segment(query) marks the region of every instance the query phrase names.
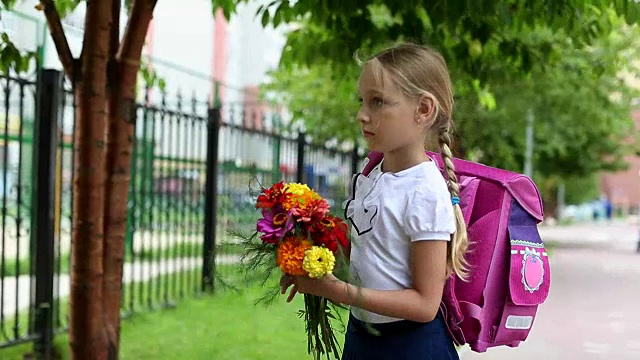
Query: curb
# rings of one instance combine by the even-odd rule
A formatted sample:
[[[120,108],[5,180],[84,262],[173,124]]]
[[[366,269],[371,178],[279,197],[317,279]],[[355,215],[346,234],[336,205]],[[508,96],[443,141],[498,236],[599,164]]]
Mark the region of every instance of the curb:
[[[464,356],[466,354],[471,350],[470,347],[466,344],[461,347],[457,349],[458,355],[461,360]]]

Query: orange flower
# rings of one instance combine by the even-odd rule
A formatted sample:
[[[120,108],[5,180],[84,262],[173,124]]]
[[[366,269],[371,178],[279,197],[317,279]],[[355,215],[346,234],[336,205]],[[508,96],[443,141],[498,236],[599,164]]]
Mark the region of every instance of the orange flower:
[[[306,271],[304,271],[302,266],[306,250],[311,249],[312,245],[309,241],[300,237],[288,236],[280,244],[277,251],[277,256],[276,263],[285,274],[292,275],[307,275]]]
[[[320,200],[322,199],[319,194],[318,194],[307,186],[307,185],[295,183],[288,183],[284,188],[284,192],[291,195],[283,201],[283,208],[287,211],[296,208],[301,209],[305,209],[309,207],[315,200]]]

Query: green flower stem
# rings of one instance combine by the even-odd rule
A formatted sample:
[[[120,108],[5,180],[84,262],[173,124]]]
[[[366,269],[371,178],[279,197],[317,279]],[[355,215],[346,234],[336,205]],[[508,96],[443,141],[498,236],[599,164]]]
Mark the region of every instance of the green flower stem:
[[[329,301],[325,298],[311,295],[304,295],[305,309],[305,319],[308,343],[308,353],[313,355],[315,360],[320,360],[323,354],[326,354],[326,358],[330,359],[332,354],[335,359],[340,359],[340,352],[337,343],[337,339],[330,322],[329,318],[333,316],[331,313],[331,308],[327,306]]]

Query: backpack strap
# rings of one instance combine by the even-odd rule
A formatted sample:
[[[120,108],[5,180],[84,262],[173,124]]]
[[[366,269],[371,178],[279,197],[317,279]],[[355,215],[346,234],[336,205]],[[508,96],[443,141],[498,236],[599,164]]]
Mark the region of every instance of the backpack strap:
[[[363,171],[362,169],[362,174],[366,176],[382,161],[383,157],[383,153],[379,152],[373,152],[373,151],[368,154],[365,164]]]
[[[462,312],[463,316],[473,318],[477,320],[482,323],[484,319],[484,314],[483,309],[479,306],[470,302],[464,301],[458,301],[460,308]]]

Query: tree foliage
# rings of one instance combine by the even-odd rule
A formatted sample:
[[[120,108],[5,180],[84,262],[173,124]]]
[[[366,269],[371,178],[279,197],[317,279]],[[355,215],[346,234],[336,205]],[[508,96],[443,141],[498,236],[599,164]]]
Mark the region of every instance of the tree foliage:
[[[555,42],[553,54],[556,59],[544,66],[536,67],[528,76],[497,70],[488,84],[497,102],[496,110],[489,110],[485,107],[474,105],[475,99],[465,99],[458,113],[465,146],[482,153],[481,160],[490,165],[521,171],[524,160],[526,118],[530,110],[535,118],[535,167],[539,176],[584,176],[603,170],[617,170],[624,167],[623,157],[634,149],[624,141],[633,131],[633,123],[630,116],[632,99],[640,97],[637,90],[628,86],[621,74],[638,77],[639,69],[630,61],[639,58],[638,45],[639,33],[637,28],[628,28],[620,24],[618,29],[597,39],[588,49],[577,49],[571,45],[571,38]],[[531,36],[545,36],[539,33]]]
[[[427,42],[441,49],[449,49],[464,56],[455,59],[471,58],[466,54],[472,47],[477,52],[480,47],[490,43],[498,44],[500,58],[520,60],[520,66],[525,69],[530,67],[538,49],[526,46],[512,34],[526,28],[543,24],[555,31],[560,30],[573,34],[577,44],[588,44],[600,34],[608,31],[608,24],[599,15],[606,9],[610,9],[630,23],[635,23],[640,16],[640,4],[633,0],[618,0],[614,2],[603,0],[491,0],[483,1],[449,0],[430,1],[422,0],[393,1],[365,0],[354,2],[300,0],[293,2],[286,0],[273,0],[266,6],[260,6],[256,15],[262,20],[263,25],[271,24],[277,26],[283,23],[295,23],[298,27],[289,34],[283,61],[308,64],[327,61],[343,64],[351,60],[355,50],[364,47],[376,46],[380,41],[404,39]],[[226,0],[214,2],[214,8],[222,8],[228,18],[239,5],[252,0]],[[469,61],[466,65],[473,69],[474,61]]]
[[[293,116],[293,121],[289,122],[289,127],[296,127],[302,124],[307,132],[313,135],[314,140],[322,142],[336,139],[340,141],[353,141],[359,138],[359,128],[357,124],[355,115],[359,106],[358,98],[356,92],[356,85],[359,69],[353,65],[344,68],[339,73],[328,64],[318,64],[311,66],[303,66],[293,65],[289,67],[282,67],[269,73],[269,81],[263,87],[263,92],[273,97],[272,101],[286,106]]]
[[[357,49],[365,55],[396,41],[411,40],[428,43],[442,51],[449,64],[454,82],[457,131],[465,155],[477,161],[521,172],[524,161],[526,119],[530,111],[535,119],[535,176],[584,176],[602,170],[614,170],[625,166],[621,157],[630,150],[622,140],[631,133],[630,102],[639,95],[621,80],[621,72],[637,77],[638,71],[629,61],[640,58],[637,26],[627,26],[638,19],[640,4],[632,1],[506,1],[471,2],[461,1],[411,1],[388,4],[373,1],[362,4],[310,2],[302,0],[293,5],[277,0],[257,11],[264,24],[296,23],[295,29],[289,33],[280,67],[274,71],[265,90],[273,94],[292,110],[295,119],[304,122],[308,130],[323,140],[333,137],[350,141],[357,133],[355,95],[358,71],[352,56]]]
[[[33,52],[25,52],[20,50],[11,40],[9,36],[5,31],[0,34],[0,72],[3,74],[7,74],[12,72],[17,73],[28,71],[31,63],[38,56]],[[0,19],[3,12],[12,8],[19,0],[1,0],[0,5]]]

